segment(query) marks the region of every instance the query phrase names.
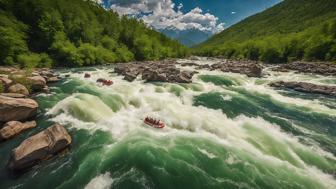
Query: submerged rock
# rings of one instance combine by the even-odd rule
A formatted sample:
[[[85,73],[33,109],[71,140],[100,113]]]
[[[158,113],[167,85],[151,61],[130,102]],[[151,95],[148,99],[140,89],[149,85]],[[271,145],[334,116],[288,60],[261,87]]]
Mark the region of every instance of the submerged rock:
[[[14,98],[2,96],[0,96],[0,122],[16,121],[20,121],[29,119],[35,117],[37,114],[37,110],[38,106],[37,102],[31,99],[19,98]]]
[[[30,137],[22,142],[19,146],[12,151],[11,157],[9,161],[8,167],[12,170],[19,170],[27,168],[34,165],[38,162],[51,156],[63,150],[68,147],[71,143],[71,138],[66,129],[62,125],[56,124],[35,135]]]
[[[0,141],[5,140],[7,140],[15,136],[28,129],[36,127],[36,122],[34,121],[27,122],[23,123],[18,121],[9,121],[11,122],[7,122],[0,130]]]
[[[270,84],[270,86],[274,87],[283,88],[292,89],[296,91],[308,93],[319,94],[334,96],[336,96],[336,87],[334,86],[318,85],[310,83],[300,82],[290,82],[278,81],[280,82],[275,82]]]

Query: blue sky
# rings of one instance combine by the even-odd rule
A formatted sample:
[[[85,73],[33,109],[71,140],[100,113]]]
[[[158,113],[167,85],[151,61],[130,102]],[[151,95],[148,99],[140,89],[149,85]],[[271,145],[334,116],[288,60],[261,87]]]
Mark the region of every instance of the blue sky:
[[[249,16],[266,9],[280,2],[282,0],[105,0],[105,5],[123,15],[132,15],[142,19],[149,25],[159,30],[169,29],[180,30],[185,30],[194,29],[214,34]]]
[[[238,22],[243,19],[258,12],[262,11],[280,2],[282,0],[172,0],[177,5],[181,3],[183,4],[183,9],[182,7],[183,12],[188,12],[196,7],[200,7],[204,11],[214,15],[219,18],[219,22],[224,22],[226,27]]]

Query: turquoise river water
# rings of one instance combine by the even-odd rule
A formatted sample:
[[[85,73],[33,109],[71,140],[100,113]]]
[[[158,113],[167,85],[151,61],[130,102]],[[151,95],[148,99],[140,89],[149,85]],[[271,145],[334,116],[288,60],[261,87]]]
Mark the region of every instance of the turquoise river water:
[[[271,82],[280,80],[287,81],[302,81],[327,85],[336,85],[336,78],[307,74],[281,73],[265,70],[265,78],[249,78],[244,75],[203,70],[193,77],[193,84],[147,83],[139,79],[133,82],[127,82],[112,72],[114,67],[99,67],[79,69],[59,70],[61,75],[70,74],[70,77],[51,87],[52,94],[46,95],[38,95],[37,100],[41,106],[38,118],[38,127],[0,145],[0,189],[11,188],[42,189],[46,188],[71,189],[79,188],[94,189],[106,188],[121,189],[188,189],[273,188],[332,189],[336,188],[336,98],[300,93],[288,90],[275,90],[267,85]],[[73,140],[70,150],[52,159],[43,162],[20,176],[12,176],[6,169],[11,150],[17,146],[26,138],[50,126],[54,122],[61,123],[67,128]],[[163,129],[155,129],[142,124],[145,116],[160,118],[168,125]],[[99,78],[113,79],[114,85],[101,87],[94,82]],[[201,60],[196,62],[200,64],[211,64],[217,61]],[[90,73],[93,77],[84,80],[83,73]],[[193,70],[193,67],[185,67],[181,69]]]

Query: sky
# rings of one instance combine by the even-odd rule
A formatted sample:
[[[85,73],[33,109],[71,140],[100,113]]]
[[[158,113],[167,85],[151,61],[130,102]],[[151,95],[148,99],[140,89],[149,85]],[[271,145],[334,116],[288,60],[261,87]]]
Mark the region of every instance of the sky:
[[[280,2],[282,0],[105,0],[104,2],[105,6],[110,8],[122,15],[130,15],[144,20],[144,22],[158,30],[170,29],[181,30],[187,30],[194,29],[213,34],[217,33],[247,17],[256,13],[264,10]]]

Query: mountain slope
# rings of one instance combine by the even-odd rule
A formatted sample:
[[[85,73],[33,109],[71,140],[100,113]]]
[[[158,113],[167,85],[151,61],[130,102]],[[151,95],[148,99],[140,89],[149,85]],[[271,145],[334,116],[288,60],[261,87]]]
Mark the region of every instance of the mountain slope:
[[[116,13],[106,10],[96,3],[92,1],[84,0],[22,0],[18,1],[14,0],[0,0],[0,50],[0,65],[19,65],[23,67],[68,66],[84,66],[135,60],[151,60],[183,56],[186,52],[186,48],[180,44],[149,28],[144,24],[135,19],[124,17],[119,17]]]
[[[186,46],[189,47],[195,46],[195,45],[205,41],[206,40],[212,35],[211,32],[203,31],[195,29],[183,30],[177,30],[173,28],[171,29],[167,28],[169,29],[159,30],[159,31],[167,36],[180,42]]]
[[[262,60],[268,62],[284,62],[302,59],[315,60],[336,60],[336,54],[335,36],[336,30],[336,0],[284,0],[284,1],[265,11],[250,17],[233,26],[214,36],[205,42],[194,48],[196,53],[204,55],[211,55],[215,56],[220,55],[230,58],[245,58],[257,60]]]

